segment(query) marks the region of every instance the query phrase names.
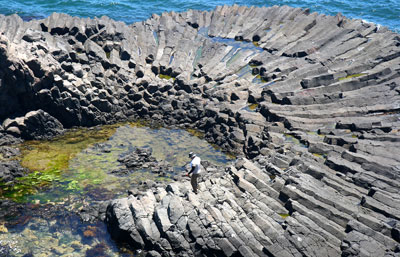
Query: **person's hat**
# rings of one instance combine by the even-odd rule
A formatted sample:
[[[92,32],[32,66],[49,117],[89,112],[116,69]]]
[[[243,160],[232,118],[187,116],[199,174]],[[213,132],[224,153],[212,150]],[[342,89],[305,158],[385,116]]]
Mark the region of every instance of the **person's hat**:
[[[192,152],[190,152],[189,155],[190,158],[197,157],[195,156],[197,155]]]

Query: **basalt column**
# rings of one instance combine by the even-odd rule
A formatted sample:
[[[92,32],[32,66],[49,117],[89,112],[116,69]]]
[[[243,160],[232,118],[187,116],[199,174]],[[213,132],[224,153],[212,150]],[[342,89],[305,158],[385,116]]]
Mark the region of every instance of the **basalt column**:
[[[205,139],[241,156],[234,165],[219,169],[208,169],[202,178],[199,195],[191,194],[189,181],[181,181],[111,202],[107,209],[106,221],[113,238],[128,241],[132,248],[146,250],[150,256],[185,256],[189,255],[244,256],[398,256],[400,251],[400,157],[399,153],[400,141],[400,35],[385,28],[359,20],[351,20],[341,15],[329,16],[312,13],[307,9],[274,6],[261,8],[235,6],[220,6],[212,11],[193,11],[155,15],[145,21],[129,25],[106,18],[84,19],[56,13],[46,19],[24,22],[17,16],[0,16],[0,104],[1,135],[25,138],[47,138],[62,132],[63,128],[111,123],[122,120],[143,118],[163,124],[195,128],[205,133]]]

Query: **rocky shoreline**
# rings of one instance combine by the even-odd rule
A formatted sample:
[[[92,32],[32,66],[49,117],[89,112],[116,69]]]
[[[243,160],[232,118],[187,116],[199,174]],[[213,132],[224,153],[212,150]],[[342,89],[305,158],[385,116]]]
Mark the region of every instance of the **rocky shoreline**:
[[[222,168],[209,167],[200,184],[200,195],[190,193],[190,182],[182,180],[164,187],[156,185],[145,191],[112,201],[105,210],[100,210],[114,238],[128,242],[133,249],[143,249],[151,256],[385,256],[400,256],[400,156],[398,152],[400,144],[400,36],[384,28],[358,20],[351,20],[339,15],[327,16],[288,6],[267,8],[224,6],[211,11],[193,11],[153,15],[149,20],[129,25],[106,18],[83,19],[55,13],[46,19],[25,22],[17,16],[0,16],[0,142],[1,154],[0,163],[2,179],[10,174],[23,175],[19,167],[9,168],[6,145],[22,139],[43,139],[50,138],[73,126],[91,126],[133,119],[146,119],[167,126],[171,125],[197,129],[205,133],[205,139],[242,156],[234,165]]]

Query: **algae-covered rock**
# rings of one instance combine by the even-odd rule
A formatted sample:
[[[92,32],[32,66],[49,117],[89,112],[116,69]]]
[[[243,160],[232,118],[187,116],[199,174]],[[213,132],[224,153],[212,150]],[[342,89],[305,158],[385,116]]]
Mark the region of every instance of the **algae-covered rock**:
[[[151,148],[137,148],[130,153],[119,158],[118,161],[125,165],[126,168],[118,169],[120,170],[114,170],[110,173],[115,174],[119,174],[119,175],[140,170],[148,170],[154,173],[162,175],[164,174],[171,173],[173,170],[172,166],[166,161],[158,161],[152,156],[152,152]]]

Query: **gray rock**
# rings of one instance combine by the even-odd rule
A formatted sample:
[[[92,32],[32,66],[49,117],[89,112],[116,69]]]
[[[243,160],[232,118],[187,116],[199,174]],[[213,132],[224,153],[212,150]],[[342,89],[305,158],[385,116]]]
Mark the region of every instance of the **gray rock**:
[[[217,245],[220,247],[223,252],[225,256],[231,256],[236,253],[237,249],[225,238],[220,238],[222,239],[216,240]]]
[[[99,19],[83,19],[56,13],[45,19],[25,22],[17,15],[0,16],[0,76],[0,145],[13,144],[21,141],[10,135],[25,138],[49,138],[60,133],[64,127],[87,126],[140,118],[176,127],[195,128],[205,133],[205,138],[226,150],[248,157],[248,161],[237,160],[236,167],[220,168],[209,166],[200,183],[200,194],[193,195],[188,180],[178,180],[165,188],[148,180],[131,192],[131,197],[109,203],[106,222],[115,240],[126,240],[135,249],[155,250],[162,256],[206,255],[333,256],[343,255],[366,256],[382,255],[395,256],[399,250],[391,244],[398,241],[400,159],[397,153],[400,141],[398,113],[399,91],[399,46],[397,33],[355,19],[351,20],[340,15],[326,16],[297,8],[275,6],[258,8],[233,5],[217,7],[214,11],[192,11],[154,15],[146,21],[129,25],[103,17]],[[151,164],[154,172],[167,165],[155,163],[145,155],[126,158],[125,176],[133,169]],[[12,180],[19,167],[9,163],[13,150],[2,148],[3,175]],[[95,204],[81,215],[85,221],[105,214]],[[251,111],[249,103],[260,105]]]
[[[168,210],[169,220],[170,220],[172,224],[176,224],[180,218],[181,218],[184,213],[184,209],[182,203],[181,205],[180,197],[174,196],[173,196],[170,201],[169,205],[168,206]]]
[[[166,236],[171,245],[172,248],[177,251],[182,251],[182,250],[186,251],[190,251],[190,246],[183,236],[183,235],[177,232],[171,231],[167,231],[166,234]]]
[[[106,59],[106,54],[102,48],[97,44],[91,40],[89,39],[90,40],[86,40],[84,45],[85,51],[87,54],[93,58],[94,58],[99,61],[102,61]]]
[[[341,244],[341,249],[344,255],[349,256],[385,256],[386,251],[385,247],[373,239],[356,231],[351,231],[346,237],[343,241],[342,246]]]
[[[128,199],[124,198],[126,199],[112,201],[107,207],[106,218],[105,220],[109,231],[112,237],[123,242],[127,242],[137,248],[142,249],[144,248],[145,244],[142,238],[136,228],[135,222],[130,211]]]
[[[243,131],[239,130],[240,129],[236,129],[230,134],[230,138],[236,142],[242,144],[245,142],[245,139]]]
[[[25,35],[21,38],[24,40],[31,43],[33,42],[37,42],[43,40],[44,38],[41,32],[41,31],[34,30],[29,28],[25,33]]]
[[[153,245],[157,243],[160,239],[160,233],[155,224],[154,221],[144,217],[142,218],[137,218],[135,223],[138,231],[147,245]]]
[[[167,232],[172,225],[168,217],[168,212],[166,208],[161,207],[157,209],[156,210],[154,214],[154,219],[157,226],[160,232],[164,233]]]
[[[7,132],[16,134],[20,136],[25,139],[49,139],[55,136],[60,134],[64,131],[63,126],[59,121],[47,113],[42,110],[32,111],[28,113],[23,117],[17,118],[13,120],[6,120],[3,124]]]
[[[17,138],[10,134],[4,132],[0,132],[0,146],[12,145],[16,145],[17,144],[22,143],[23,140],[19,138]]]
[[[108,113],[112,111],[112,107],[111,103],[104,99],[102,99],[96,98],[92,100],[91,103],[102,112],[104,112]]]
[[[18,161],[5,161],[7,162],[0,161],[0,180],[3,182],[9,182],[14,181],[15,178],[24,176],[27,172],[27,169],[23,168]]]
[[[160,255],[157,251],[151,250],[153,251],[149,251],[146,255],[146,257],[161,257],[161,253]]]
[[[200,225],[194,220],[189,217],[188,223],[188,228],[191,235],[195,238],[201,237],[202,235],[202,229]]]
[[[347,225],[346,230],[348,232],[355,230],[356,231],[365,235],[366,235],[381,244],[390,251],[395,251],[397,246],[398,246],[398,242],[397,242],[391,238],[385,236],[378,232],[373,230],[365,225],[355,220],[351,220]]]

